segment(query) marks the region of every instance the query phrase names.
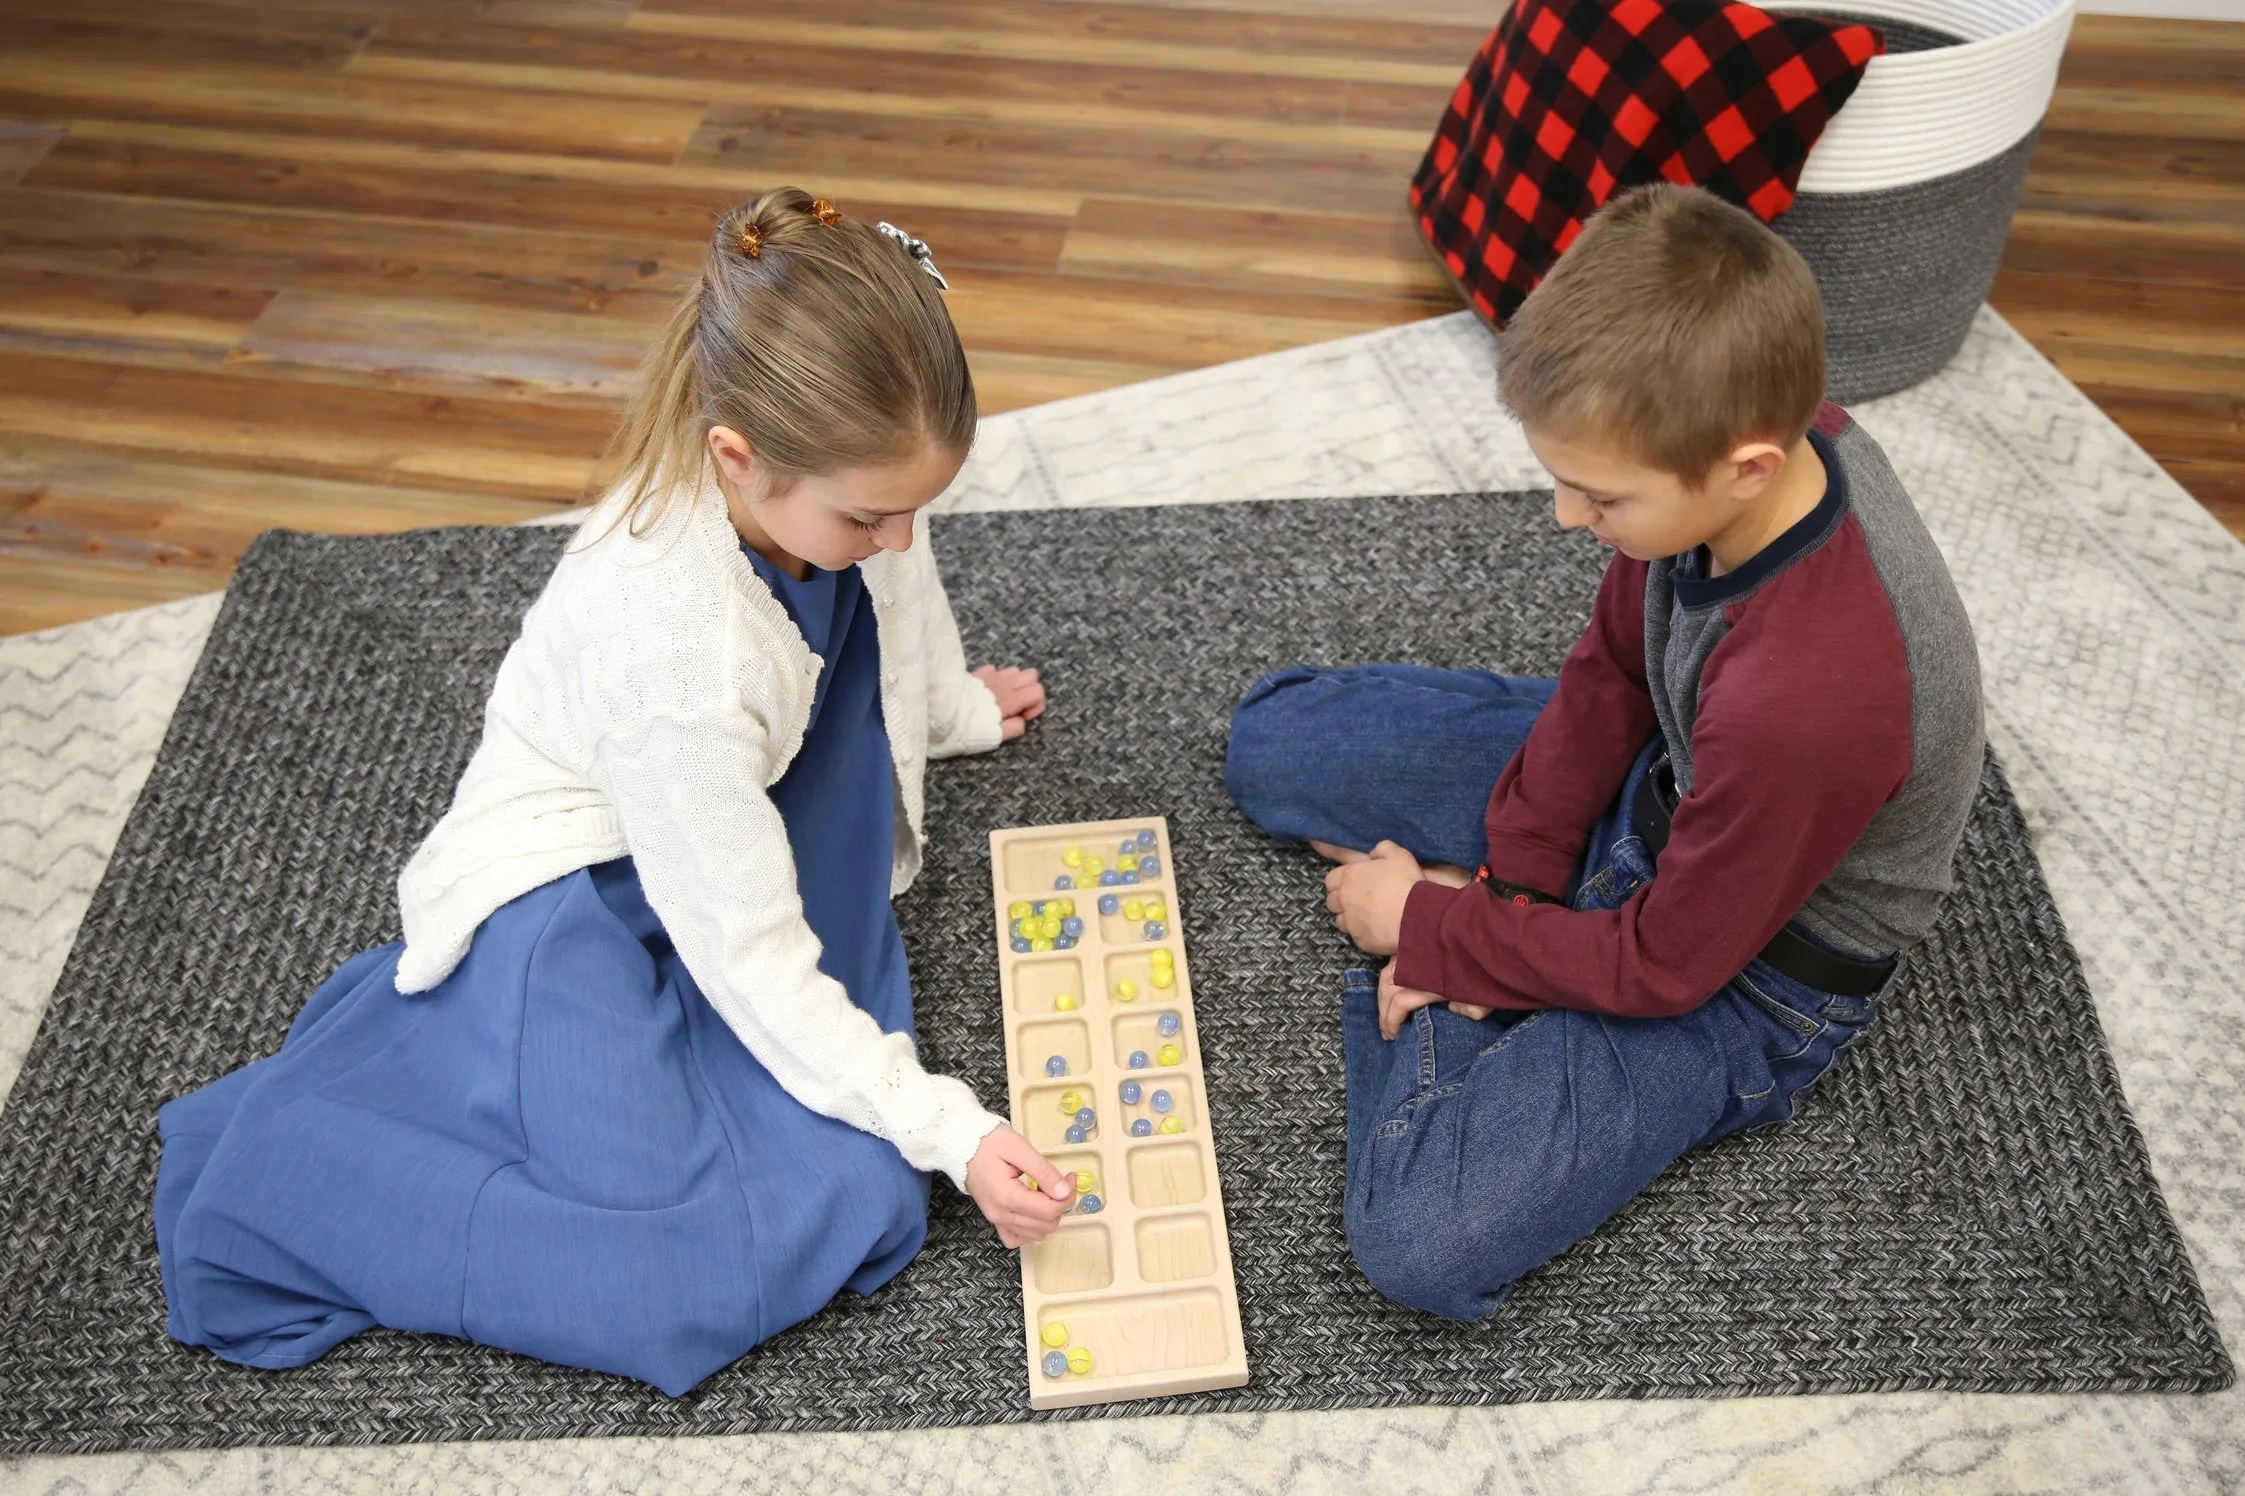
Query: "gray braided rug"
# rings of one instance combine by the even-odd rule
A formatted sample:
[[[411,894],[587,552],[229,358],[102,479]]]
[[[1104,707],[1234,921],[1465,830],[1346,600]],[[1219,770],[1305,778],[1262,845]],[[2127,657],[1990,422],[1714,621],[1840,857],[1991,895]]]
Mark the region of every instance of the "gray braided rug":
[[[974,655],[1041,664],[1056,706],[1025,745],[931,773],[932,860],[903,906],[928,1063],[1003,1095],[984,834],[992,826],[1161,812],[1173,827],[1253,1381],[1246,1389],[1072,1414],[1903,1388],[2211,1390],[2233,1376],[2119,1090],[2083,980],[2000,773],[1991,764],[1944,919],[1880,1019],[1789,1127],[1739,1137],[1682,1161],[1607,1227],[1535,1276],[1487,1323],[1453,1325],[1384,1304],[1350,1266],[1339,1221],[1342,1090],[1335,1010],[1347,952],[1320,914],[1314,859],[1251,833],[1223,796],[1219,767],[1228,707],[1250,678],[1281,663],[1396,658],[1551,672],[1584,619],[1601,553],[1552,529],[1543,499],[1499,496],[963,516],[938,522],[952,593]],[[562,541],[554,531],[467,529],[370,540],[267,535],[246,561],[100,889],[0,1127],[0,1452],[939,1425],[1026,1417],[1016,1268],[961,1197],[940,1186],[926,1252],[873,1300],[844,1299],[675,1403],[636,1385],[434,1338],[372,1332],[298,1372],[244,1372],[167,1341],[148,1210],[158,1104],[274,1048],[299,1004],[340,959],[395,935],[394,870],[441,809],[472,745],[488,680]]]

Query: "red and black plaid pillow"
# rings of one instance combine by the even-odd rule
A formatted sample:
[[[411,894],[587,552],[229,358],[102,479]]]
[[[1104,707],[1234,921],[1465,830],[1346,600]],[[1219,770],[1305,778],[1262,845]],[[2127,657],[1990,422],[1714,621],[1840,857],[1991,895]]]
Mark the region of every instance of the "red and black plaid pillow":
[[[1705,187],[1769,220],[1789,208],[1808,151],[1885,43],[1871,27],[1773,13],[1722,0],[1517,0],[1462,80],[1410,190],[1424,235],[1480,314],[1501,326],[1592,214],[1620,189],[1661,179]]]

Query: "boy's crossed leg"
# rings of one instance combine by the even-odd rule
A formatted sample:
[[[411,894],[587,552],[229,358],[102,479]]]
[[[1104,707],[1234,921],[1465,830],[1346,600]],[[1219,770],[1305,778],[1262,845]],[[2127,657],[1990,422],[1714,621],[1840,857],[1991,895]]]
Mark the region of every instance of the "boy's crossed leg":
[[[1483,816],[1491,789],[1557,686],[1553,679],[1396,664],[1371,664],[1336,668],[1297,666],[1267,675],[1250,688],[1234,713],[1226,767],[1227,788],[1243,812],[1276,839],[1324,842],[1366,851],[1381,840],[1394,840],[1423,861],[1473,868],[1484,854]]]
[[[1686,1151],[1745,1127],[1779,1121],[1873,1013],[1871,1000],[1819,993],[1757,962],[1700,1007],[1675,1018],[1637,1019],[1558,1009],[1468,1019],[1439,1004],[1415,1010],[1394,1042],[1379,1034],[1376,972],[1351,971],[1341,1007],[1348,1095],[1345,1219],[1352,1251],[1370,1282],[1390,1299],[1452,1318],[1475,1319],[1496,1308],[1519,1277],[1601,1225]],[[1299,666],[1257,681],[1235,712],[1226,781],[1242,811],[1275,837],[1361,847],[1392,839],[1423,859],[1472,866],[1484,853],[1483,813],[1492,787],[1552,691],[1551,680],[1375,664],[1330,670]],[[1654,873],[1627,813],[1652,755],[1641,754],[1617,803],[1595,830],[1568,901],[1576,909],[1619,907]]]

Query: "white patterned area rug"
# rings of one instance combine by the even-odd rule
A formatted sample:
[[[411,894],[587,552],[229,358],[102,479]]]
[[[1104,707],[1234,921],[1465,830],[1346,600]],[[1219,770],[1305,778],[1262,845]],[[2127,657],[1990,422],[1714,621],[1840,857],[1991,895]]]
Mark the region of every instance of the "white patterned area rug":
[[[2084,966],[2132,1108],[2217,1320],[2233,1346],[2245,1325],[2239,1045],[2224,1010],[2245,974],[2245,941],[2223,917],[2239,893],[2238,856],[2224,832],[2245,808],[2238,747],[2245,552],[1993,314],[1985,312],[1963,354],[1932,382],[1857,410],[1911,486],[1956,572],[1980,637],[1993,738]],[[2245,1418],[2236,1389],[2211,1396],[1870,1396],[1245,1415],[925,1432],[42,1457],[0,1463],[0,1490],[684,1490],[1185,1488],[1563,1491],[1656,1489],[2225,1491],[2245,1488]],[[949,506],[972,510],[1530,488],[1542,475],[1493,402],[1489,340],[1462,315],[993,419]],[[213,616],[214,601],[197,600],[0,643],[0,1089],[11,1080]]]

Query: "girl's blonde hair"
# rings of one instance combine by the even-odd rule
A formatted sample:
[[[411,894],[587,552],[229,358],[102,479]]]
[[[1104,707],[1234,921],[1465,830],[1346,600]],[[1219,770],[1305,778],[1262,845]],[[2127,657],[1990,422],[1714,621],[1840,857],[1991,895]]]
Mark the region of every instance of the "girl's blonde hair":
[[[798,187],[782,187],[722,215],[697,281],[684,293],[641,370],[639,382],[602,462],[600,488],[623,493],[621,514],[636,533],[659,517],[668,495],[707,463],[706,431],[719,424],[740,432],[774,481],[908,460],[930,443],[963,454],[976,432],[977,404],[965,354],[934,282],[905,247],[866,221],[845,217]]]

